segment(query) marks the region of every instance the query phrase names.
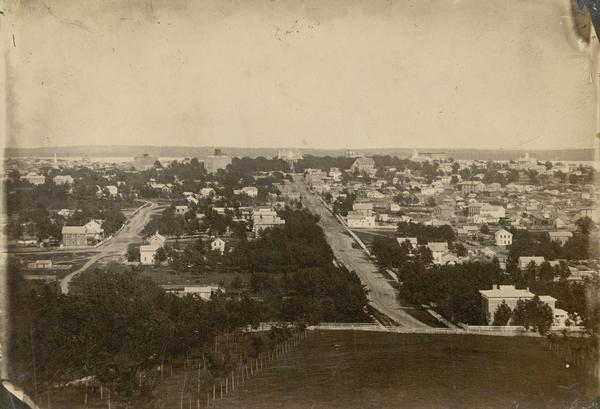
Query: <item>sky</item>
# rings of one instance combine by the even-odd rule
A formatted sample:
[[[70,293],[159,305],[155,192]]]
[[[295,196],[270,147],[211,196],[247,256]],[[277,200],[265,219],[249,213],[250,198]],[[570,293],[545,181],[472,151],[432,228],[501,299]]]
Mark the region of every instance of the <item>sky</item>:
[[[579,46],[571,30],[569,0],[504,0],[324,1],[195,1],[34,0],[15,2],[8,10],[2,35],[8,46],[6,62],[8,146],[25,147],[82,145],[95,144],[326,148],[387,148],[396,147],[537,149],[590,147],[595,130],[595,85],[591,82],[589,49]]]

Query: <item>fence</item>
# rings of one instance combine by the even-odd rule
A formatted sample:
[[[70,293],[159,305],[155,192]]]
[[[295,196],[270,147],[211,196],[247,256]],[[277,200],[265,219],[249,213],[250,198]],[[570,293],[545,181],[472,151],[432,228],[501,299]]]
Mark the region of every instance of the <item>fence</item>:
[[[246,331],[219,335],[209,349],[165,362],[152,369],[138,372],[136,378],[139,390],[152,391],[152,401],[160,407],[175,409],[207,408],[217,405],[219,400],[226,398],[278,359],[294,349],[310,334],[307,330],[295,332],[266,350],[250,355],[245,347],[252,343],[252,334]],[[89,377],[78,381],[73,387],[81,391],[73,399],[81,399],[81,401],[68,400],[69,408],[109,409],[131,408],[130,404],[119,398],[116,392],[106,385],[102,385],[93,378]],[[51,408],[50,395],[43,399],[43,408]],[[57,396],[58,390],[53,393],[52,402],[65,401],[64,397]],[[275,328],[275,324],[265,323],[264,327],[271,326]],[[62,395],[69,395],[66,390]]]
[[[567,364],[576,366],[582,370],[587,375],[596,380],[596,384],[600,379],[600,359],[598,349],[598,339],[595,337],[564,337],[553,335],[547,337],[547,348]]]
[[[491,330],[484,326],[478,327],[473,327],[467,326],[467,329],[457,328],[414,328],[398,326],[385,326],[374,323],[321,323],[307,328],[310,330],[349,330],[370,331],[409,334],[435,334],[478,335],[501,336],[521,336],[540,337],[539,333],[517,330]]]

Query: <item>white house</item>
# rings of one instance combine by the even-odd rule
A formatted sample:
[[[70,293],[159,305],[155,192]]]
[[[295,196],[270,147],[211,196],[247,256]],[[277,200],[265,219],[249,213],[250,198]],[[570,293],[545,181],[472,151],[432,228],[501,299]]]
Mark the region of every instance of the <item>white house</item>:
[[[217,238],[211,242],[211,250],[213,251],[217,251],[222,255],[224,254],[225,250],[225,241],[220,238]]]
[[[54,184],[59,185],[72,184],[74,183],[74,179],[69,175],[58,175],[53,178],[53,180]]]
[[[154,258],[157,250],[163,247],[166,241],[166,238],[157,232],[152,236],[148,240],[148,244],[140,246],[140,263],[146,265],[150,265],[154,263]]]
[[[248,187],[243,187],[240,189],[242,194],[243,194],[249,197],[256,198],[258,195],[258,188],[257,188],[253,186],[246,186]]]
[[[506,213],[505,207],[501,206],[493,205],[485,203],[481,206],[480,210],[480,214],[482,215],[486,215],[496,219],[503,218],[505,217]]]
[[[558,229],[564,228],[568,225],[560,218],[556,218],[554,221],[554,227]]]
[[[216,193],[214,189],[210,187],[205,187],[200,189],[200,195],[203,197],[207,197],[215,195],[215,193]]]
[[[368,215],[361,211],[349,211],[346,220],[349,228],[371,228],[375,226],[376,217],[372,215]]]
[[[112,197],[116,197],[118,193],[118,189],[117,186],[112,185],[108,185],[104,187],[108,193],[108,195]]]
[[[84,225],[87,234],[93,236],[93,239],[100,239],[103,237],[104,231],[100,222],[96,220],[90,220],[89,222]]]
[[[512,242],[513,234],[508,231],[504,229],[499,229],[494,233],[495,239],[495,244],[498,246],[508,246],[512,245]]]

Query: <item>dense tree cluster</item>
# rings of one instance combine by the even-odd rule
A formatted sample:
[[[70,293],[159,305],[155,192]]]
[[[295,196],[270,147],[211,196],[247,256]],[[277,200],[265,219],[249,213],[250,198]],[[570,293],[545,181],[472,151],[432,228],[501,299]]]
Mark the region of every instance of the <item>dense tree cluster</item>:
[[[299,160],[295,166],[295,171],[303,173],[307,169],[311,168],[316,169],[320,169],[328,172],[330,168],[337,168],[341,170],[345,170],[350,169],[356,158],[350,158],[339,156],[335,157],[329,156],[322,156],[304,155],[303,159]]]
[[[400,296],[416,304],[427,304],[432,303],[436,305],[436,309],[446,318],[456,323],[461,322],[476,325],[486,323],[486,317],[482,307],[481,297],[479,293],[481,289],[490,288],[492,284],[502,282],[504,278],[497,263],[490,263],[482,264],[477,262],[460,264],[453,266],[448,265],[427,267],[421,263],[406,264],[399,271],[399,276],[402,283],[400,290]]]
[[[552,308],[547,304],[541,301],[536,295],[532,300],[519,300],[516,307],[513,312],[512,317],[512,323],[515,325],[519,325],[523,326],[527,329],[531,328],[537,331],[542,335],[545,335],[549,330],[553,322],[553,315]]]
[[[404,222],[400,222],[398,225],[397,232],[404,237],[416,237],[420,244],[426,244],[429,242],[437,242],[446,241],[450,243],[455,240],[455,233],[451,226],[447,225],[439,226],[428,226],[420,223]]]
[[[257,322],[261,318],[258,305],[248,298],[233,299],[217,296],[210,301],[204,301],[195,296],[178,297],[166,293],[135,271],[117,271],[116,267],[87,274],[83,277],[79,292],[61,295],[47,288],[31,290],[22,279],[16,265],[9,269],[11,304],[10,313],[12,333],[9,348],[12,377],[21,385],[30,386],[36,381],[38,392],[60,383],[92,375],[100,382],[113,386],[129,396],[135,391],[137,375],[193,348],[202,348],[218,334]],[[37,364],[33,372],[34,359]]]
[[[515,270],[517,261],[520,256],[542,256],[548,260],[566,259],[567,260],[580,260],[590,258],[590,252],[596,251],[590,244],[590,233],[594,226],[592,221],[587,217],[575,221],[579,227],[578,231],[573,233],[573,237],[569,238],[563,245],[557,242],[552,242],[546,233],[538,233],[525,230],[512,230],[513,236],[512,244],[510,247],[507,268],[511,271]]]
[[[333,253],[326,241],[323,230],[317,225],[318,217],[307,210],[294,210],[287,208],[279,214],[285,220],[285,224],[280,227],[266,230],[255,240],[242,243],[235,249],[232,256],[239,266],[244,266],[251,271],[270,272],[293,272],[303,268],[318,267],[324,266],[332,263]]]
[[[321,321],[358,321],[365,319],[364,310],[367,304],[365,292],[358,278],[347,270],[333,266],[333,253],[326,240],[323,230],[317,225],[318,217],[305,210],[294,210],[287,208],[279,215],[287,221],[283,226],[266,230],[254,241],[240,241],[229,257],[233,259],[234,268],[243,269],[252,273],[251,283],[253,291],[263,299],[265,307],[276,318],[287,320],[297,320],[313,323]]]
[[[121,211],[122,208],[138,206],[132,196],[124,194],[117,197],[97,196],[98,190],[111,183],[97,172],[86,168],[72,170],[73,184],[57,185],[53,183],[52,177],[63,174],[54,170],[48,170],[45,184],[33,185],[15,178],[7,180],[5,187],[7,194],[7,214],[11,216],[6,230],[10,237],[20,237],[24,232],[21,226],[29,222],[34,226],[33,230],[40,240],[52,237],[60,242],[62,225],[82,225],[93,219],[104,220],[103,228],[107,234],[111,234],[118,230],[124,222],[125,218]],[[75,211],[72,215],[66,218],[49,210],[69,209]]]
[[[357,196],[353,193],[347,193],[345,197],[339,197],[333,202],[332,207],[335,213],[343,216],[347,216],[349,211],[353,210],[353,204]]]
[[[499,305],[494,313],[493,318],[492,325],[497,326],[504,326],[508,324],[512,316],[512,310],[507,304],[504,299],[500,305]]]
[[[376,236],[371,245],[371,252],[376,258],[379,265],[385,268],[402,268],[405,263],[420,263],[424,265],[429,265],[432,261],[432,255],[430,249],[425,246],[418,246],[414,249],[408,241],[399,244],[396,239],[388,237]]]

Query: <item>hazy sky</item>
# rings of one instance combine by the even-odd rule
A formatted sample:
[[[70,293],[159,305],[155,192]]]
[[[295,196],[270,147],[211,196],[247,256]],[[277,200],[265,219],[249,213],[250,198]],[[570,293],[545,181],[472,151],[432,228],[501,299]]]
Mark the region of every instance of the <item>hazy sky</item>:
[[[594,86],[590,81],[589,52],[579,50],[570,33],[568,0],[534,0],[294,1],[115,1],[31,0],[8,9],[9,34],[15,36],[8,53],[8,133],[11,146],[118,144],[339,148],[394,147],[521,148],[589,147],[594,133]]]

